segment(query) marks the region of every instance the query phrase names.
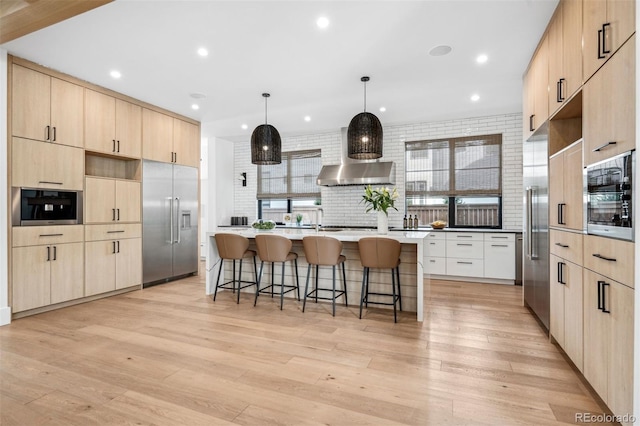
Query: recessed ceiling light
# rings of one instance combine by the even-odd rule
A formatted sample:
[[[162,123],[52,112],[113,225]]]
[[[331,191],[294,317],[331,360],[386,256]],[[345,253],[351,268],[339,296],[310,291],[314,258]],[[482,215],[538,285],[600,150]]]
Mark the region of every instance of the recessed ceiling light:
[[[429,55],[434,56],[443,56],[448,54],[452,51],[452,47],[447,45],[440,45],[434,47],[429,51]]]
[[[384,112],[386,111],[386,107],[380,107],[379,110],[380,112]]]
[[[199,109],[199,105],[197,104],[192,104],[191,108],[195,110],[198,110]]]
[[[307,116],[304,117],[304,119],[306,122],[310,122],[311,121],[311,117],[307,115]]]
[[[202,47],[197,50],[198,55],[204,57],[208,56],[208,50],[206,48]]]
[[[471,101],[475,102],[479,101],[480,97],[478,94],[474,94],[470,97]]]
[[[242,124],[241,127],[243,130],[247,130],[248,129],[248,125],[246,124]]]
[[[328,27],[329,26],[329,22],[328,18],[324,17],[321,17],[317,19],[316,23],[319,28],[324,29]]]
[[[117,79],[121,78],[121,74],[120,72],[116,70],[112,70],[110,73],[110,76],[113,78]]]
[[[488,60],[488,56],[485,54],[479,54],[481,55],[477,56],[476,61],[477,63],[482,64],[486,63]]]

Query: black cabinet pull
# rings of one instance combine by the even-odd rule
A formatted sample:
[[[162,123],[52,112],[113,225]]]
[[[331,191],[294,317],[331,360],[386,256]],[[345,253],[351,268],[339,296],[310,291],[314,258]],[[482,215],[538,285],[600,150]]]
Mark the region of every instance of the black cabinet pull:
[[[618,260],[614,258],[609,258],[601,255],[599,254],[592,254],[592,256],[597,258],[612,262],[614,262]]]
[[[607,54],[611,53],[609,49],[606,48],[606,28],[610,26],[610,23],[606,23],[602,25],[602,52],[603,54]]]
[[[47,261],[50,261],[51,260],[50,255],[50,248],[51,247],[47,246]]]
[[[603,310],[602,297],[602,292],[604,281],[599,281],[597,282],[598,286],[598,307],[597,305],[598,310]]]
[[[52,137],[52,141],[55,142],[56,140],[56,127],[54,127],[56,126],[52,127],[53,133],[52,131],[53,136]]]
[[[563,248],[569,248],[569,246],[558,242],[556,243],[555,244],[555,245]]]
[[[566,264],[562,262],[558,262],[557,265],[557,279],[558,283],[565,285],[566,285],[566,283],[564,279],[564,266],[566,266]]]
[[[603,59],[606,57],[601,53],[603,49],[602,50],[604,32],[602,28],[601,30],[598,30],[598,47],[597,58],[599,59]]]
[[[562,102],[566,99],[565,98],[563,95],[563,87],[565,80],[564,78],[560,78],[558,82],[558,102]]]
[[[116,252],[116,243],[114,240],[112,243],[112,254],[115,254]]]
[[[117,151],[119,154],[120,150],[120,142],[121,141],[117,140]]]
[[[45,140],[49,141],[50,139],[50,127],[48,124],[45,128]]]
[[[174,162],[178,163],[177,162],[177,153],[178,152],[174,153]]]
[[[120,210],[119,208],[115,209],[117,210],[117,221],[120,221]]]
[[[53,246],[53,259],[54,261],[57,260],[57,246]]]
[[[63,236],[63,234],[61,233],[57,233],[55,234],[40,234],[39,237],[50,237]]]
[[[115,221],[116,219],[116,210],[114,207],[112,210],[112,221]]]
[[[491,247],[510,247],[506,244],[492,244]]]
[[[473,263],[473,262],[457,261],[457,264],[467,264],[472,265]]]
[[[113,145],[112,152],[116,152],[116,141],[114,138],[112,141],[112,147]]]
[[[474,244],[468,243],[457,243],[457,246],[471,246]]]
[[[126,231],[124,230],[114,230],[112,231],[107,231],[108,234],[113,233],[123,233]]]
[[[472,238],[472,235],[456,235],[456,238]]]
[[[605,313],[610,313],[610,312],[606,307],[606,293],[605,286],[610,286],[610,284],[606,282],[603,281],[602,284],[602,312]]]
[[[120,253],[120,245],[118,240],[117,243],[117,253]]]
[[[39,181],[39,183],[45,184],[62,185],[63,185],[63,182],[44,181]]]
[[[611,145],[615,145],[618,143],[615,141],[609,141],[604,144],[597,147],[592,150],[592,152],[598,152],[603,149]]]
[[[533,122],[534,118],[534,115],[530,115],[529,120],[529,131],[533,132],[535,130]]]

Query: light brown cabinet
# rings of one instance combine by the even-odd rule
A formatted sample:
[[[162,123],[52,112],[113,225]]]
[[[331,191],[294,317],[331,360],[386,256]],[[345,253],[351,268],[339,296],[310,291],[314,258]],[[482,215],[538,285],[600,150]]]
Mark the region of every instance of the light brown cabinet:
[[[583,177],[583,162],[582,158],[583,152],[583,144],[581,140],[555,154],[549,158],[549,222],[551,226],[580,230],[583,228],[583,201],[582,197]]]
[[[548,37],[545,35],[532,59],[528,72],[525,76],[524,100],[523,98],[524,136],[526,140],[541,125],[549,118],[548,91]]]
[[[12,85],[11,112],[12,136],[78,147],[83,147],[83,124],[84,88],[75,84],[65,81],[19,65],[13,64],[12,69]]]
[[[562,0],[559,4],[549,26],[548,34],[549,66],[549,94],[548,99],[549,107],[548,111],[551,115],[582,86],[582,0]]]
[[[149,109],[143,109],[142,115],[143,131],[143,158],[156,161],[167,162],[195,167],[199,167],[200,159],[200,131],[199,126]]]
[[[583,78],[585,82],[608,60],[613,56],[616,52],[635,31],[635,0],[583,0]]]
[[[85,202],[85,223],[138,222],[141,220],[141,204],[140,183],[135,181],[93,177],[86,177],[84,198]]]
[[[16,313],[49,305],[80,298],[84,296],[84,250],[82,226],[71,226],[31,227],[27,229],[20,227],[13,228],[12,268],[12,312]]]
[[[568,261],[558,256],[550,254],[550,333],[581,372],[583,369],[583,270],[582,266]]]
[[[609,238],[591,235],[584,235],[584,241],[583,264],[584,267],[622,283],[632,288],[634,287],[634,262],[635,244],[631,242]]]
[[[92,151],[127,157],[140,158],[142,142],[142,107],[92,90],[86,89],[85,98],[85,148]]]
[[[142,281],[142,245],[141,238],[133,238],[129,239],[121,239],[94,241],[85,242],[86,250],[86,263],[85,294],[89,296],[140,285]]]
[[[11,172],[12,176],[11,185],[15,187],[48,188],[79,190],[83,190],[84,160],[84,151],[80,148],[60,145],[13,137],[12,144]]]
[[[585,146],[585,165],[589,165],[635,148],[635,92],[636,88],[635,79],[635,35],[584,85],[583,94],[583,134]]]
[[[585,269],[584,278],[584,376],[614,414],[621,415],[632,413],[633,385],[633,340],[634,293],[632,289],[607,277]]]

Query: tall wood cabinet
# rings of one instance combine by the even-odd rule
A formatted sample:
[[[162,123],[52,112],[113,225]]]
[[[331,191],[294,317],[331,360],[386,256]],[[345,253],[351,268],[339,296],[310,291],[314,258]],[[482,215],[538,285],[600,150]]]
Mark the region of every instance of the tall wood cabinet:
[[[200,159],[200,130],[197,125],[145,108],[142,113],[143,141],[143,158],[156,161],[173,163],[195,167],[199,167]]]
[[[525,76],[523,98],[523,132],[525,139],[532,135],[539,126],[545,122],[548,117],[549,106],[548,102],[548,49],[547,36],[545,35],[532,59],[528,72]]]
[[[549,159],[549,220],[550,226],[582,230],[583,226],[583,199],[582,195],[583,179],[583,145],[582,141],[578,141],[568,147],[553,155]]]
[[[84,88],[80,86],[19,65],[13,65],[12,70],[12,93],[11,116],[12,135],[19,137],[79,147],[83,147],[83,122],[77,118],[83,116],[84,94]]]

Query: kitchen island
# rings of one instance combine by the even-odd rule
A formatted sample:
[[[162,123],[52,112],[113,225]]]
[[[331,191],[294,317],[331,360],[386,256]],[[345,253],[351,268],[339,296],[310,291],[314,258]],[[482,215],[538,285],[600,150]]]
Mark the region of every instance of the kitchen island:
[[[401,260],[400,269],[403,311],[416,312],[417,321],[423,321],[423,303],[425,291],[428,291],[428,279],[423,278],[424,272],[422,264],[424,240],[430,232],[422,231],[398,231],[379,236],[375,230],[348,230],[318,231],[311,229],[281,228],[267,231],[245,228],[223,227],[207,234],[206,283],[206,294],[213,294],[220,265],[220,259],[214,237],[218,233],[233,233],[247,237],[250,241],[250,249],[255,249],[255,236],[260,233],[272,233],[292,239],[292,251],[298,254],[298,269],[302,298],[306,279],[307,265],[302,245],[302,239],[308,235],[315,235],[333,237],[343,242],[343,253],[346,257],[347,290],[351,308],[359,306],[362,278],[362,269],[357,242],[362,238],[380,236],[398,240],[401,244]],[[370,291],[386,293],[391,293],[391,280],[390,271],[370,271]],[[331,288],[331,268],[321,266],[319,274],[320,287]],[[249,261],[245,261],[243,268],[243,280],[252,280],[254,273]],[[295,282],[292,265],[285,268],[285,281],[290,283]],[[223,273],[225,282],[231,279],[231,262],[224,262],[225,267]],[[265,266],[262,279],[271,282],[270,269]],[[279,272],[280,268],[276,268],[275,282],[280,282]],[[341,287],[341,280],[338,275],[337,289]],[[245,291],[255,291],[255,287],[248,287]],[[293,297],[294,293],[288,293],[287,297]],[[314,279],[314,269],[310,280]]]

